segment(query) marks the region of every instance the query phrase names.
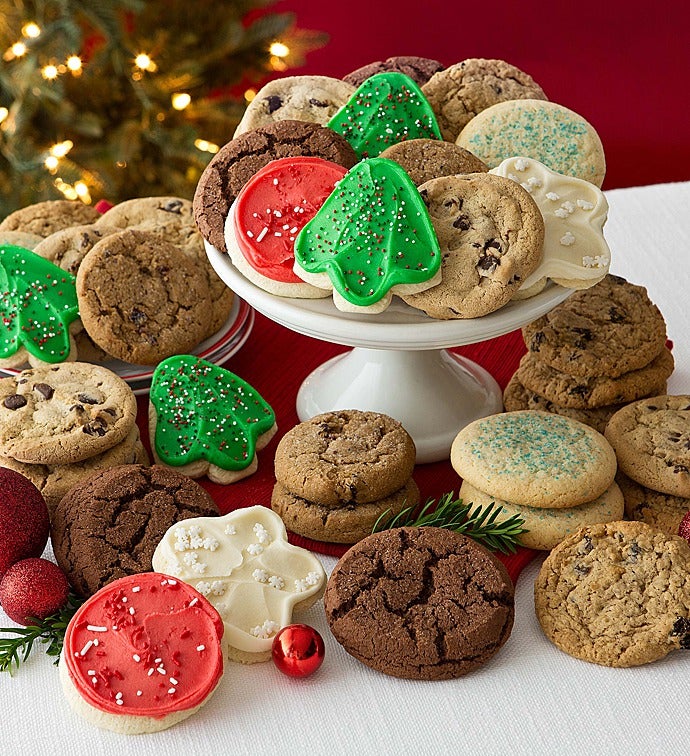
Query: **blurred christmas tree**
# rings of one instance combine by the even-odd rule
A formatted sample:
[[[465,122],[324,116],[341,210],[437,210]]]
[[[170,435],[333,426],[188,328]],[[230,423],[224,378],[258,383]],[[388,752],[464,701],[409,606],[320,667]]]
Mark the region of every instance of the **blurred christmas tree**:
[[[218,147],[230,139],[254,86],[271,74],[302,63],[306,52],[325,43],[323,34],[296,30],[293,15],[264,11],[275,0],[193,0],[0,0],[0,219],[18,207],[47,199],[79,198],[88,203],[105,197],[114,202],[133,197],[166,194],[191,197],[199,175]]]

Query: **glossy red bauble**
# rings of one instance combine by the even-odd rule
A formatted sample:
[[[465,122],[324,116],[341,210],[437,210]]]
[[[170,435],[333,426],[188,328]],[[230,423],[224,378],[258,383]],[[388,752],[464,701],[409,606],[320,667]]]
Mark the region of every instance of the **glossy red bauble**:
[[[690,509],[684,516],[680,523],[679,527],[678,534],[685,539],[690,543]]]
[[[322,664],[325,653],[325,647],[321,635],[313,628],[304,624],[294,624],[282,628],[275,637],[272,646],[272,657],[277,668],[286,675],[293,677],[305,677],[316,671]]]

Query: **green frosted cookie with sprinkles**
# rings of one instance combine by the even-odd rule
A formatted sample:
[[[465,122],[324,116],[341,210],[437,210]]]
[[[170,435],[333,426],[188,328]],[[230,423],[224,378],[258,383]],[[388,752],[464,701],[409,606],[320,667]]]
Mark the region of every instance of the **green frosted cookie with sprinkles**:
[[[190,355],[175,355],[161,362],[154,372],[150,391],[149,426],[153,454],[158,463],[169,466],[193,478],[206,475],[215,482],[225,484],[234,482],[254,472],[257,468],[256,451],[262,449],[270,440],[276,430],[275,415],[271,407],[253,387],[233,373],[204,360]]]
[[[417,84],[409,76],[396,72],[384,72],[373,76],[364,81],[343,108],[329,121],[328,126],[346,139],[360,158],[376,157],[386,148],[403,141],[417,138],[442,139],[435,115],[428,101]]]
[[[492,496],[520,505],[534,507],[573,507],[593,500],[610,487],[616,472],[616,455],[605,437],[590,427],[569,418],[545,412],[527,410],[497,414],[477,420],[462,428],[451,446],[451,463],[456,472],[474,487]]]
[[[3,243],[0,247],[0,316],[2,320],[2,331],[0,337],[0,360],[10,358],[23,348],[40,362],[59,363],[68,359],[70,351],[70,339],[69,326],[79,315],[74,276],[45,259],[24,248]]]
[[[601,188],[604,179],[606,166],[603,147],[597,132],[582,116],[567,108],[552,102],[532,99],[503,101],[483,110],[470,120],[460,133],[456,143],[481,159],[491,168],[495,168],[505,159],[516,156],[528,157],[539,161],[558,173],[583,179]]]
[[[295,242],[295,272],[301,279],[321,288],[333,288],[335,306],[344,311],[380,312],[388,306],[393,293],[408,294],[420,291],[437,284],[440,280],[441,255],[438,240],[425,205],[417,189],[405,171],[394,161],[381,158],[373,158],[358,163],[342,178],[311,221],[304,226]]]

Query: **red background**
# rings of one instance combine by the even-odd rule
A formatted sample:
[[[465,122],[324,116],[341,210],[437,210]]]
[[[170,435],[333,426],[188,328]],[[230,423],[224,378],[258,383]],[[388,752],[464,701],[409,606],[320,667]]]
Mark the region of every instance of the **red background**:
[[[340,77],[369,62],[395,55],[417,55],[434,58],[448,66],[469,57],[502,58],[530,74],[543,88],[549,98],[576,111],[589,120],[601,136],[609,163],[605,188],[690,179],[690,109],[688,102],[690,67],[690,5],[679,0],[645,3],[634,0],[578,0],[574,2],[516,2],[498,0],[488,3],[464,3],[453,0],[396,0],[351,0],[342,3],[325,0],[281,0],[271,10],[295,11],[299,28],[326,31],[331,39],[323,49],[310,53],[304,68],[290,70],[290,74],[312,73]]]

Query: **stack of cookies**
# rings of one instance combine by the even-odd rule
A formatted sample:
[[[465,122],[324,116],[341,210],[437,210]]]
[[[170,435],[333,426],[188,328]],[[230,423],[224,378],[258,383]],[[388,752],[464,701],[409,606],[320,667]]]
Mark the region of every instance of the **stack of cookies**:
[[[340,410],[319,415],[292,428],[279,442],[275,458],[275,474],[277,481],[272,496],[271,507],[281,516],[288,530],[314,540],[336,543],[352,544],[367,536],[380,516],[388,511],[392,515],[419,503],[419,491],[411,477],[415,461],[416,452],[413,440],[399,422],[383,414],[356,410]]]
[[[528,351],[504,393],[505,410],[535,409],[570,417],[602,432],[611,416],[625,404],[646,397],[665,393],[667,380],[674,368],[673,356],[666,346],[666,327],[662,314],[649,298],[645,288],[629,283],[622,278],[610,274],[592,288],[577,292],[547,314],[522,329]]]
[[[29,369],[10,377],[0,379],[0,466],[15,470],[30,480],[43,494],[51,514],[64,494],[81,480],[96,471],[122,464],[137,463],[148,464],[148,458],[135,423],[136,403],[132,390],[121,378],[103,367],[84,363],[70,362],[55,366]]]
[[[678,534],[680,523],[690,508],[690,395],[662,395],[635,402],[616,412],[607,425],[605,435],[615,450],[618,460],[619,471],[616,479],[624,495],[626,516],[630,519],[644,522],[670,535]]]
[[[520,536],[521,543],[528,548],[549,550],[580,527],[622,519],[623,497],[614,479],[616,472],[616,455],[605,437],[590,427],[566,417],[538,411],[518,411],[494,415],[474,421],[460,431],[451,448],[451,465],[463,479],[460,495],[465,503],[482,506],[494,503],[501,508],[498,516],[520,515],[527,531]]]

